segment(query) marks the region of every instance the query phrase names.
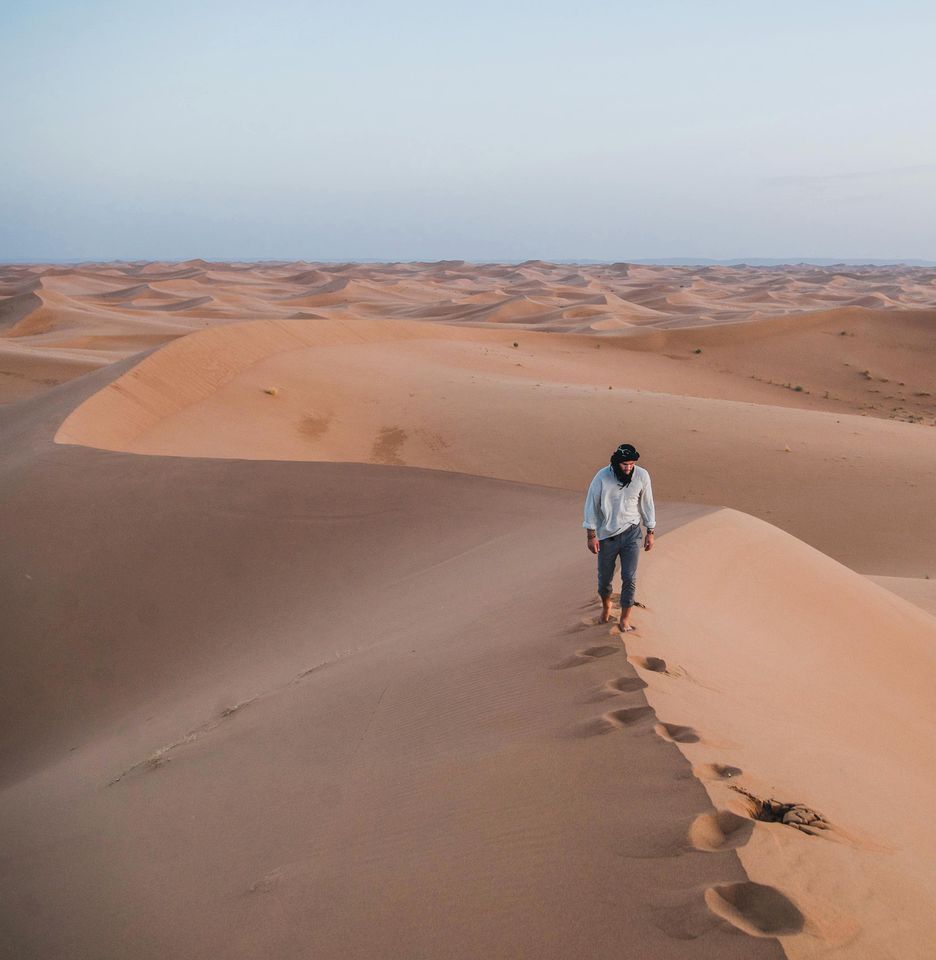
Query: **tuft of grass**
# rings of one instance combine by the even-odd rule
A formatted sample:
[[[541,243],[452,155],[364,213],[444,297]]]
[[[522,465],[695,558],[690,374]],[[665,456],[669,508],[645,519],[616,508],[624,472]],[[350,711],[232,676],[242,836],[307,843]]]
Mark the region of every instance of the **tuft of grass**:
[[[797,385],[792,389],[796,392],[803,392],[804,388],[800,385]]]
[[[694,348],[693,353],[697,355],[703,353],[702,348]]]

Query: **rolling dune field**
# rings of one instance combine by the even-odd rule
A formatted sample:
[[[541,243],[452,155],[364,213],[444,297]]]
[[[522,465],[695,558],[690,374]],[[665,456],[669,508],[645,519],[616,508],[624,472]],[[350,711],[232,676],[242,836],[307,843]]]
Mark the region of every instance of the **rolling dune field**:
[[[935,777],[936,593],[936,273],[922,268],[701,268],[545,264],[229,264],[193,262],[0,268],[0,553],[5,667],[0,683],[0,955],[21,958],[537,958],[929,960],[936,938],[936,835],[928,816]],[[653,478],[660,537],[640,562],[635,633],[602,622],[580,520],[584,488],[617,443],[634,442]]]

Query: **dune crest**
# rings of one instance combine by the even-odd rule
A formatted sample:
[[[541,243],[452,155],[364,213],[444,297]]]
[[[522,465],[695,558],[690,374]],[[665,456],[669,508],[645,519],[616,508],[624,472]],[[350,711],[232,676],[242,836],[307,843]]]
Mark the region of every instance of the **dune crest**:
[[[885,956],[895,951],[894,934],[904,921],[913,934],[896,952],[902,956],[924,958],[923,944],[936,942],[936,921],[928,907],[936,881],[936,833],[927,825],[930,787],[936,779],[936,752],[929,732],[936,721],[932,692],[936,677],[936,619],[769,525],[725,509],[694,520],[668,535],[649,565],[641,592],[647,604],[639,632],[625,643],[647,686],[645,695],[659,717],[698,730],[698,737],[672,737],[700,775],[719,815],[693,824],[692,835],[700,850],[735,848],[751,880],[781,897],[758,890],[706,895],[711,909],[750,934],[779,936],[792,960],[826,956],[833,946],[844,956]],[[679,669],[656,670],[634,657],[655,658]],[[797,931],[783,919],[803,914]]]
[[[696,377],[700,366],[729,377],[721,390],[714,376],[707,395],[719,396],[739,378],[768,384],[775,404],[798,406],[809,396],[816,408],[866,413],[877,418],[936,422],[936,391],[932,386],[934,295],[933,269],[916,267],[674,267],[616,264],[470,264],[462,262],[377,264],[219,263],[194,260],[183,263],[90,264],[74,266],[18,265],[0,267],[0,340],[16,338],[20,351],[7,354],[0,375],[0,400],[26,396],[75,375],[74,366],[63,364],[54,378],[45,375],[54,364],[49,351],[83,350],[103,364],[207,326],[254,319],[284,319],[310,313],[333,318],[431,321],[461,327],[488,327],[612,338],[631,349],[660,352],[682,361],[683,376]],[[779,355],[762,347],[766,338],[785,345]],[[834,342],[821,334],[850,338]]]
[[[592,339],[531,332],[518,341],[514,332],[350,317],[346,319],[257,321],[214,327],[180,339],[152,354],[70,412],[56,434],[56,441],[152,455],[405,464],[581,491],[607,456],[608,434],[623,430],[638,437],[650,459],[660,497],[730,506],[762,516],[860,571],[880,575],[923,577],[931,572],[930,536],[936,540],[936,521],[928,491],[936,464],[936,436],[924,426],[769,405],[768,387],[743,380],[735,400],[678,395],[690,385],[669,359],[621,349],[595,349]],[[885,512],[866,513],[867,471],[882,463],[900,501],[901,523]],[[715,376],[703,370],[692,384],[703,395]],[[908,541],[903,531],[911,525],[920,535]]]

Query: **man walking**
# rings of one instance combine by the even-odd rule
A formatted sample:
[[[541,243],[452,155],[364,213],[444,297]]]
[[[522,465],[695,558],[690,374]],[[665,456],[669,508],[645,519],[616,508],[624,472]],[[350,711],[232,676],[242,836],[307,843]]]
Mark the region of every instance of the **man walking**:
[[[587,545],[590,552],[597,555],[598,591],[603,605],[601,623],[610,621],[612,583],[616,562],[620,558],[622,579],[620,629],[623,634],[632,631],[631,616],[635,598],[636,576],[641,540],[641,519],[647,529],[642,548],[646,551],[652,550],[654,539],[655,515],[650,476],[647,470],[635,464],[640,455],[633,446],[625,443],[620,445],[611,456],[610,465],[600,470],[593,479],[586,495],[583,524],[587,532]]]

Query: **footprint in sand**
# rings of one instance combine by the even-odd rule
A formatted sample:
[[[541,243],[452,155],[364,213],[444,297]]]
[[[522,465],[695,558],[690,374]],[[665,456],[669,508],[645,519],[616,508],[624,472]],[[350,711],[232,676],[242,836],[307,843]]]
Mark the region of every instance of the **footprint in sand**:
[[[727,810],[721,810],[714,813],[702,814],[695,818],[689,830],[689,840],[693,848],[700,851],[713,852],[738,848],[745,845],[750,839],[754,830],[754,821]]]
[[[667,665],[664,659],[656,657],[651,657],[629,656],[628,661],[640,668],[652,672],[663,673],[667,673]]]
[[[670,742],[683,743],[696,743],[701,742],[701,738],[692,726],[686,726],[662,722],[655,724],[654,729],[658,736]]]
[[[565,669],[578,666],[621,652],[621,646],[602,645],[590,647],[577,651],[571,656],[555,665],[554,669]]]
[[[800,933],[806,925],[806,917],[791,900],[774,887],[752,882],[740,882],[713,886],[707,889],[704,895],[706,905],[712,913],[749,935],[757,937],[775,937]]]
[[[652,656],[628,656],[628,661],[640,669],[659,674],[673,678],[679,678],[685,676],[683,669],[679,667],[670,667],[664,659]]]
[[[586,722],[577,727],[573,735],[578,738],[583,738],[607,734],[619,729],[624,729],[636,726],[653,717],[655,711],[649,706],[640,706],[629,708],[624,708],[608,712],[599,717]]]
[[[608,681],[596,690],[588,697],[587,702],[595,703],[618,698],[623,694],[638,692],[649,686],[640,677],[620,677]]]
[[[584,617],[575,624],[569,627],[566,632],[570,634],[584,631],[592,628],[596,626],[604,626],[600,618],[600,614],[597,615]]]
[[[799,934],[805,930],[815,936],[818,932],[796,904],[774,887],[747,881],[712,885],[701,896],[694,894],[680,904],[673,903],[656,910],[655,925],[668,936],[681,941],[691,941],[707,935],[727,923],[737,930],[754,937],[769,938]]]
[[[608,681],[605,685],[605,689],[617,693],[626,693],[638,691],[647,687],[647,683],[638,677],[621,677]]]
[[[722,780],[735,778],[741,776],[743,772],[741,768],[729,765],[715,763],[695,764],[692,769],[693,774],[700,780]]]

